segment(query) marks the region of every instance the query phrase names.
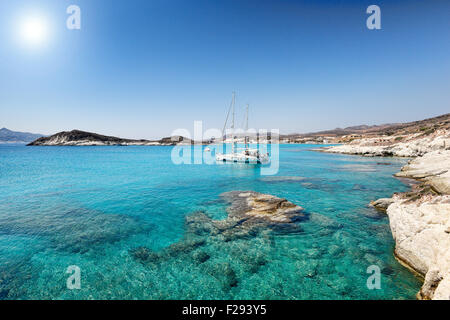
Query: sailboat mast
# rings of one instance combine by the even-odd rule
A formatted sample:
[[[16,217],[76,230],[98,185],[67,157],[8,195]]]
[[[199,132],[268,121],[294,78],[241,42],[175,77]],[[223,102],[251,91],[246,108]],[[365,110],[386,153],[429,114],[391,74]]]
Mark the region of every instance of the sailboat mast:
[[[234,129],[235,125],[235,92],[233,92],[232,95],[232,123],[231,128]]]
[[[232,131],[232,153],[236,152],[235,151],[235,115],[235,93],[233,90],[232,99],[232,127],[231,125]]]
[[[246,117],[245,134],[245,149],[248,150],[249,148],[249,144],[248,127],[248,118],[249,108],[249,104],[247,104],[246,107]]]
[[[248,131],[248,116],[249,108],[249,104],[247,104],[246,107],[246,123],[245,130]]]

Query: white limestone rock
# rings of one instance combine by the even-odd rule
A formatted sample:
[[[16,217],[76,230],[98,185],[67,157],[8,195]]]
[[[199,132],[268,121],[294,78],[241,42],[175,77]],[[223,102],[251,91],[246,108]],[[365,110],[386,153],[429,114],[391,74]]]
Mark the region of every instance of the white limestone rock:
[[[437,196],[428,201],[422,202],[410,202],[397,196],[393,198],[395,202],[388,207],[387,212],[389,218],[391,230],[396,244],[395,253],[398,258],[426,278],[422,292],[423,298],[434,298],[434,293],[432,289],[438,290],[440,298],[447,293],[447,299],[450,299],[450,291],[444,292],[444,288],[440,288],[442,282],[445,287],[449,279],[445,279],[450,275],[450,235],[447,230],[450,222],[450,196],[446,195],[442,196]],[[435,279],[442,279],[438,281]]]
[[[424,181],[439,193],[444,194],[450,194],[450,150],[444,150],[442,151],[436,151],[428,153],[422,157],[417,158],[413,160],[407,165],[402,168],[401,172],[397,173],[396,176],[401,177],[407,177],[424,180]]]
[[[444,128],[429,135],[424,136],[424,135],[418,133],[405,136],[394,136],[390,137],[382,136],[378,137],[357,139],[347,144],[323,148],[321,149],[325,152],[360,155],[365,156],[386,156],[409,157],[418,157],[430,152],[441,150],[450,150],[450,132]]]

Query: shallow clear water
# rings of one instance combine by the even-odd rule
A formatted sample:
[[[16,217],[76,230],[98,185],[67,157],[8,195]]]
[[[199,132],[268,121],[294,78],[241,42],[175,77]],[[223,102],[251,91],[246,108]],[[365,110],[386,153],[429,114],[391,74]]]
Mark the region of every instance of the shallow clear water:
[[[36,147],[10,146],[0,147],[0,299],[413,299],[421,283],[393,258],[394,243],[390,233],[387,217],[366,206],[370,201],[409,188],[392,176],[406,160],[336,155],[308,151],[315,146],[301,145],[282,145],[280,149],[280,170],[276,177],[261,176],[259,167],[228,165],[173,165],[170,159],[172,147]],[[203,244],[186,250],[185,217],[201,211],[215,219],[226,219],[226,205],[218,195],[230,190],[251,190],[283,197],[305,208],[306,218],[301,224],[302,232],[293,234],[263,232],[248,238],[237,238],[227,242],[205,233]],[[66,289],[67,268],[70,264],[81,267],[81,290]],[[369,290],[366,285],[369,265],[379,265],[381,272],[381,290]],[[160,254],[158,259],[144,263],[133,254],[138,247]]]

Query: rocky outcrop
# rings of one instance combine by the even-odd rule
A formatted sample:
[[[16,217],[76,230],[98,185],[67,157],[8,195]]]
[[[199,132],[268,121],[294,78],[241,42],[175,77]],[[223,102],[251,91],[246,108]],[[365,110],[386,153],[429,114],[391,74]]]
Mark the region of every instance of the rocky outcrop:
[[[437,196],[428,201],[423,202],[419,201],[410,202],[394,195],[394,203],[388,207],[387,212],[389,219],[392,233],[396,243],[395,254],[399,259],[421,275],[425,277],[425,281],[419,296],[424,299],[450,299],[450,291],[445,290],[445,285],[441,289],[440,282],[445,279],[444,285],[450,278],[450,196]]]
[[[303,217],[303,208],[292,203],[283,198],[278,198],[276,196],[249,191],[233,191],[224,193],[221,196],[227,201],[231,203],[231,205],[228,210],[229,215],[227,220],[241,220],[245,219],[244,223],[257,219],[270,223],[290,223],[294,222],[299,218]]]
[[[131,250],[130,254],[137,260],[144,264],[153,266],[174,257],[185,256],[186,259],[192,259],[201,265],[210,259],[210,255],[204,251],[204,247],[212,243],[217,246],[223,246],[236,240],[253,238],[260,233],[281,233],[285,234],[303,232],[298,222],[305,218],[302,208],[284,199],[271,195],[248,191],[234,191],[221,194],[221,198],[230,205],[227,209],[228,215],[225,220],[214,220],[202,212],[196,212],[186,217],[185,223],[186,231],[183,239],[159,252],[154,252],[148,248],[142,247]],[[250,263],[253,269],[265,264],[263,256]],[[224,278],[229,287],[235,286],[234,276]],[[225,272],[231,274],[234,272],[228,267],[224,266]]]
[[[396,244],[395,254],[398,259],[419,274],[424,277],[424,283],[418,297],[422,299],[450,299],[450,175],[450,150],[432,152],[410,161],[408,165],[404,166],[397,176],[417,179],[423,183],[414,186],[410,192],[395,194],[390,201],[381,199],[373,203],[380,203],[384,206],[390,202],[386,210],[389,217],[391,230]]]
[[[382,136],[367,138],[356,139],[347,144],[322,148],[318,151],[333,153],[349,154],[367,156],[386,156],[409,157],[414,157],[421,156],[429,152],[441,150],[450,150],[450,131],[446,129],[441,129],[430,132],[426,132],[404,135]]]
[[[415,159],[401,169],[401,171],[395,175],[398,177],[405,177],[419,179],[432,187],[437,192],[441,194],[450,194],[450,150],[446,150],[444,151],[430,152],[423,156]]]
[[[387,208],[394,202],[394,200],[390,198],[380,198],[380,199],[373,201],[371,201],[370,205],[376,209],[383,212],[386,212]]]
[[[226,219],[222,220],[212,220],[204,214],[200,213],[187,217],[186,223],[188,227],[188,232],[198,233],[199,230],[203,230],[206,226],[210,235],[219,237],[227,241],[239,238],[245,238],[263,231],[267,231],[285,233],[297,233],[302,231],[301,227],[297,222],[304,219],[303,208],[292,203],[283,198],[279,198],[273,195],[263,194],[251,191],[231,191],[220,195],[223,200],[229,204],[227,211],[228,215]]]
[[[95,133],[88,132],[77,130],[73,130],[68,132],[61,132],[48,137],[42,137],[28,144],[28,146],[114,146],[121,145],[119,146],[143,145],[145,146],[162,145],[190,144],[192,140],[178,136],[170,137],[155,141],[147,140],[140,140],[126,139],[110,136],[106,136]]]

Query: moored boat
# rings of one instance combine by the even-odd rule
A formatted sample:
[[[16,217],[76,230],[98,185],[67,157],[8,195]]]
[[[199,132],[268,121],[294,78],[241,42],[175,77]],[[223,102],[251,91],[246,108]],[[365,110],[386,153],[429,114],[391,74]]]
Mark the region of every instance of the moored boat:
[[[243,149],[238,149],[236,140],[235,131],[235,93],[233,92],[232,100],[231,104],[224,127],[222,136],[224,136],[226,126],[231,109],[232,111],[232,122],[231,126],[232,132],[232,136],[231,140],[232,148],[231,153],[216,153],[216,161],[221,162],[239,163],[258,164],[266,164],[270,163],[270,158],[268,153],[264,154],[257,149],[250,149],[249,145],[248,126],[248,116],[249,106],[247,103],[246,110],[246,117],[245,122],[246,124],[244,142],[245,144]]]

